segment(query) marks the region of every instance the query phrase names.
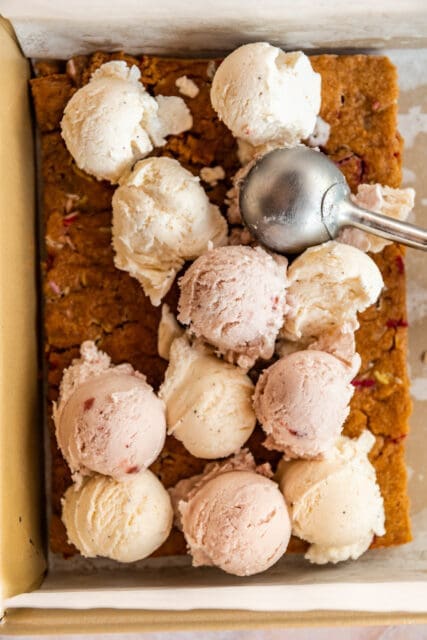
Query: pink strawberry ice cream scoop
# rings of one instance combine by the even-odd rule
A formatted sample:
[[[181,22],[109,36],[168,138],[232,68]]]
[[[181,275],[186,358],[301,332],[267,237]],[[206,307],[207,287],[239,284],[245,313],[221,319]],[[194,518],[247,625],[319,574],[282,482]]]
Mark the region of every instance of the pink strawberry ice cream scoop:
[[[281,256],[271,255],[259,247],[254,248],[246,246],[228,246],[215,249],[204,254],[195,261],[180,280],[179,320],[188,326],[191,333],[211,344],[230,362],[234,362],[245,368],[250,368],[258,358],[268,359],[273,355],[275,339],[283,323],[283,316],[286,309],[286,274],[287,260]]]
[[[270,466],[267,462],[261,465],[257,465],[251,452],[247,448],[243,448],[236,454],[220,462],[216,461],[206,464],[202,473],[181,480],[173,487],[168,489],[175,515],[175,523],[178,528],[182,530],[181,514],[179,508],[180,501],[188,502],[204,484],[223,473],[234,471],[240,471],[253,472],[264,476],[268,478],[272,478],[273,474]]]
[[[189,492],[186,500],[181,500],[178,504],[183,530],[189,550],[193,558],[193,566],[216,566],[229,573],[245,577],[269,569],[285,552],[290,538],[291,526],[286,504],[276,483],[253,470],[244,470],[245,464],[238,463],[233,467],[216,465],[216,469],[210,468],[206,475],[205,481],[200,482],[201,476]],[[248,466],[255,466],[252,459]],[[242,453],[247,457],[252,458],[250,454]]]
[[[329,353],[313,350],[306,350],[293,353],[282,358],[265,370],[261,375],[256,386],[254,397],[254,406],[256,415],[268,437],[263,445],[268,448],[283,451],[288,458],[311,458],[327,453],[334,445],[341,432],[343,424],[349,412],[349,403],[354,391],[351,381],[354,374],[354,369]]]
[[[113,366],[108,355],[98,350],[93,342],[84,342],[81,348],[81,358],[74,360],[71,366],[64,372],[58,404],[54,404],[53,414],[58,444],[73,474],[73,479],[79,483],[82,477],[96,472],[122,480],[144,470],[156,459],[164,444],[166,432],[165,410],[163,403],[155,394],[143,375],[136,371],[128,364]]]

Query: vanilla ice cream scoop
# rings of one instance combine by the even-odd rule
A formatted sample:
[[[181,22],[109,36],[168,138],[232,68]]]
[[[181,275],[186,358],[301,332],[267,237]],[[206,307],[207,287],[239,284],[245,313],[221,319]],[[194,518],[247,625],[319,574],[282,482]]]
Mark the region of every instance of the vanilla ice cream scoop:
[[[116,184],[122,175],[130,169],[137,160],[144,157],[153,149],[153,145],[160,146],[165,143],[165,137],[171,133],[177,134],[192,127],[192,118],[182,98],[172,97],[172,102],[164,103],[169,97],[152,98],[140,81],[140,71],[136,66],[128,67],[125,61],[112,61],[104,64],[92,74],[90,82],[74,93],[66,106],[61,124],[62,136],[78,167],[100,180],[104,179]]]
[[[415,192],[413,188],[397,189],[377,184],[360,184],[355,195],[351,194],[351,199],[356,205],[382,215],[388,216],[395,219],[405,221],[408,217],[414,206]],[[368,251],[372,253],[377,253],[383,250],[385,246],[391,244],[391,241],[376,235],[370,234],[355,227],[345,227],[339,234],[337,238],[339,241],[356,247],[363,251]]]
[[[322,351],[306,350],[293,353],[282,358],[263,371],[257,383],[254,398],[254,406],[256,415],[268,437],[264,444],[268,448],[285,452],[286,456],[292,458],[311,458],[325,454],[334,446],[342,430],[344,422],[350,411],[349,403],[355,389],[350,383],[354,375],[352,369],[334,356]]]
[[[194,456],[208,459],[221,458],[233,454],[241,448],[254,430],[256,421],[252,406],[253,384],[241,368],[228,364],[203,349],[190,346],[188,339],[184,336],[172,342],[169,365],[159,395],[165,401],[168,432],[180,440],[189,452]]]
[[[354,440],[341,436],[336,446],[325,460],[303,460],[280,463],[277,474],[281,489],[290,508],[293,534],[309,542],[310,546],[305,557],[314,563],[321,564],[329,562],[335,563],[350,559],[356,559],[368,549],[375,535],[380,536],[385,533],[384,524],[385,520],[383,500],[376,478],[375,470],[368,459],[368,454],[375,441],[374,436],[366,430],[358,439]]]
[[[193,263],[180,280],[181,295],[179,301],[179,321],[189,326],[190,333],[214,346],[227,360],[245,368],[250,368],[257,358],[269,359],[273,355],[275,340],[283,321],[283,315],[286,309],[286,270],[287,262],[285,258],[269,254],[262,249],[243,246],[227,246],[210,251],[199,258]]]
[[[378,299],[383,286],[381,272],[371,258],[357,248],[334,241],[330,241],[308,249],[297,258],[288,269],[289,284],[287,301],[288,306],[282,331],[282,336],[289,340],[318,337],[325,332],[345,324],[355,330],[358,326],[357,313],[364,310]]]
[[[286,52],[265,42],[258,42],[241,46],[225,58],[216,71],[211,87],[211,103],[219,117],[236,137],[248,142],[252,145],[260,145],[270,142],[293,144],[309,136],[314,130],[321,103],[321,76],[313,71],[308,57],[301,52]]]
[[[131,174],[120,183],[113,196],[113,243],[116,267],[128,272],[139,281],[153,305],[157,306],[170,288],[177,273],[187,260],[193,260],[213,246],[225,244],[227,234],[227,224],[217,206],[211,204],[197,177],[182,167],[178,161],[167,157],[153,157],[138,162]]]
[[[102,556],[121,562],[134,562],[149,556],[165,541],[171,530],[173,519],[173,511],[168,493],[154,474],[147,470],[133,477],[127,482],[119,482],[112,478],[100,475],[96,475],[86,480],[79,489],[74,484],[67,490],[62,500],[62,519],[66,528],[69,542],[75,545],[82,555],[86,557]]]
[[[193,560],[193,566],[217,566],[228,573],[241,576],[251,575],[264,571],[276,563],[286,550],[289,541],[291,528],[287,507],[276,483],[266,477],[250,471],[231,471],[219,474],[202,485],[188,502],[182,501],[179,504],[184,535]]]
[[[84,476],[95,472],[111,476],[118,480],[128,479],[134,474],[138,474],[154,462],[163,447],[166,433],[165,405],[155,394],[143,375],[136,371],[128,364],[112,366],[109,357],[98,350],[93,342],[84,342],[81,348],[81,358],[73,361],[72,365],[64,372],[58,403],[54,405],[53,416],[56,428],[56,435],[59,447],[72,472],[73,478],[78,484]]]

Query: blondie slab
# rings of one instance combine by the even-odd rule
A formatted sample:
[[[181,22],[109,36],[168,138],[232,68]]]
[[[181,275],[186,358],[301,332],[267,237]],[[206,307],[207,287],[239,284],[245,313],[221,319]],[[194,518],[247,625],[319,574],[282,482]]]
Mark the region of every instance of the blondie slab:
[[[216,61],[171,59],[148,56],[135,58],[121,54],[96,53],[89,56],[80,56],[68,62],[42,62],[37,65],[38,76],[31,83],[35,112],[41,143],[42,212],[44,229],[42,270],[43,276],[45,343],[49,416],[52,399],[56,399],[63,370],[78,354],[81,341],[92,339],[118,363],[126,361],[146,374],[150,384],[158,388],[168,364],[157,355],[157,330],[161,309],[152,307],[137,281],[114,267],[110,228],[112,187],[85,174],[76,167],[62,140],[59,127],[64,107],[74,91],[88,81],[91,73],[103,63],[112,59],[123,59],[138,66],[147,89],[154,94],[180,95],[175,84],[177,78],[186,74],[201,89],[195,98],[185,98],[194,118],[192,130],[170,139],[155,153],[176,158],[195,175],[205,166],[222,166],[227,176],[214,187],[203,183],[211,200],[224,210],[224,196],[239,165],[235,141],[229,132],[217,119],[210,105],[209,92]],[[370,429],[378,439],[371,456],[385,502],[386,535],[373,541],[373,547],[405,543],[411,539],[404,458],[404,439],[407,434],[410,405],[406,367],[407,330],[406,323],[404,255],[401,247],[393,245],[374,258],[382,271],[386,286],[380,300],[361,316],[361,327],[357,334],[357,348],[362,357],[362,367],[355,381],[356,388],[344,433],[356,437],[364,427]],[[396,128],[398,88],[395,69],[386,57],[358,55],[350,56],[321,55],[310,58],[314,67],[322,76],[322,116],[331,126],[330,138],[323,150],[340,166],[354,191],[361,182],[378,182],[394,187],[400,186],[402,142]],[[70,555],[77,551],[67,544],[65,530],[60,519],[60,499],[70,481],[69,471],[56,445],[52,421],[49,417],[52,461],[50,543],[54,552]],[[163,452],[151,468],[167,486],[202,470],[205,461],[192,457],[174,437],[168,437]],[[257,428],[248,444],[259,462],[269,460],[274,466],[281,455],[262,448],[263,433]],[[185,553],[185,544],[181,534],[174,529],[170,537],[155,555]],[[177,283],[165,299],[172,308],[176,307]],[[290,549],[301,550],[305,545],[294,538]]]

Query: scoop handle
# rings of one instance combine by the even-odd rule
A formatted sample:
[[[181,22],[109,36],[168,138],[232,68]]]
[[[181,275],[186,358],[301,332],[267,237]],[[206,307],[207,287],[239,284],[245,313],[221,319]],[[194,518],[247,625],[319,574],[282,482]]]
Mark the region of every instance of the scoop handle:
[[[349,226],[354,227],[392,241],[400,243],[416,249],[427,250],[427,230],[415,225],[373,212],[356,205],[350,200],[348,188],[341,184],[335,184],[325,195],[323,207],[323,219],[332,237],[336,237],[341,229]]]
[[[393,241],[403,244],[416,249],[427,250],[427,230],[412,224],[405,222],[364,209],[348,201],[343,212],[341,220],[341,226],[352,226],[362,230],[384,238]]]

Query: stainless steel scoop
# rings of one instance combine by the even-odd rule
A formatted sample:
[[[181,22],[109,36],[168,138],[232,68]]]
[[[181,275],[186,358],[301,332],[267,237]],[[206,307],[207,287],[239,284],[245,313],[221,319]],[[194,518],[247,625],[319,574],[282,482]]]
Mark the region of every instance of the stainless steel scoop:
[[[427,230],[359,207],[350,200],[350,190],[343,174],[323,153],[302,147],[276,149],[260,158],[250,170],[240,186],[239,204],[243,220],[253,236],[262,244],[278,253],[293,254],[335,238],[342,228],[350,226],[419,249],[427,250]]]

